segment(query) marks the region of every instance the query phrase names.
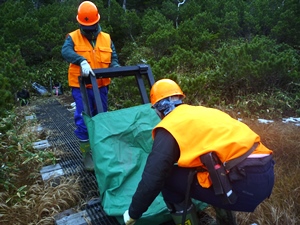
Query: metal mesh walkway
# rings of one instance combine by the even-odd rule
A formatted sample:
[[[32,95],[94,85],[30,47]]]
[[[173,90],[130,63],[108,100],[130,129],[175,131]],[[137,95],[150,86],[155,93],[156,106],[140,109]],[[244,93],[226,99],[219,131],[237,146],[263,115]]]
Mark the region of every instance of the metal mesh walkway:
[[[76,175],[80,177],[83,196],[82,196],[86,203],[81,210],[85,210],[91,221],[91,225],[120,225],[114,217],[107,216],[102,207],[100,201],[98,187],[95,174],[84,170],[81,153],[79,149],[79,143],[74,133],[75,127],[73,115],[67,108],[54,99],[52,100],[48,100],[42,104],[36,106],[36,111],[35,113],[39,122],[41,123],[42,127],[49,129],[51,134],[47,139],[50,145],[63,151],[64,153],[59,163],[63,170],[65,176],[69,176]],[[173,221],[169,221],[160,225],[174,225]]]
[[[56,100],[47,100],[44,104],[38,105],[35,112],[38,119],[42,126],[50,130],[51,135],[47,139],[50,144],[58,149],[62,150],[64,153],[59,163],[63,170],[64,176],[79,175],[81,182],[82,192],[86,196],[82,196],[87,203],[82,210],[85,210],[90,218],[93,225],[120,225],[114,217],[108,217],[103,210],[99,200],[99,193],[96,178],[94,173],[84,171],[81,154],[79,148],[79,143],[74,133],[75,127],[73,116],[73,113],[69,112],[66,107],[62,105]]]

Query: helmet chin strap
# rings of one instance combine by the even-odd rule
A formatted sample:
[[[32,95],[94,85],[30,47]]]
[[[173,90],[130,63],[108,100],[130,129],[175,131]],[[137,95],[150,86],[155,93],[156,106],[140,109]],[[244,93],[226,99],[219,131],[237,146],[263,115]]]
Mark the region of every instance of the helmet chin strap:
[[[156,113],[160,118],[161,119],[165,118],[164,117],[163,113],[162,113],[155,108],[154,108]]]

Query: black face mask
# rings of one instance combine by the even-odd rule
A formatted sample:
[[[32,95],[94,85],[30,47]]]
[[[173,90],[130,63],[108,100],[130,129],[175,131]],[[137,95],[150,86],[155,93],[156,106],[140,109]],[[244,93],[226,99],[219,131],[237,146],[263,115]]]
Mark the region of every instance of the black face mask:
[[[98,24],[94,24],[96,25],[88,26],[80,25],[82,31],[87,34],[92,34],[97,32],[98,30]]]
[[[97,30],[90,30],[82,29],[84,33],[89,34],[96,33]]]

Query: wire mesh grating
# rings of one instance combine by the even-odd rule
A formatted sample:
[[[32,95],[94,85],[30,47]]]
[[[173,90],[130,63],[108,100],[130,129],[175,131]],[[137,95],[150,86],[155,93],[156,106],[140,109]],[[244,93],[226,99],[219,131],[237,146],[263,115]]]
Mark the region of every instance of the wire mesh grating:
[[[82,197],[88,202],[82,210],[86,210],[88,215],[91,219],[91,223],[94,225],[120,225],[114,217],[110,217],[105,214],[100,203],[98,187],[95,175],[94,173],[85,171],[81,158],[81,154],[79,148],[79,143],[74,133],[75,128],[73,114],[64,107],[58,101],[54,100],[55,101],[48,101],[44,104],[40,105],[36,108],[36,114],[37,118],[43,127],[47,128],[51,133],[47,139],[50,144],[56,148],[62,150],[63,154],[59,162],[64,172],[64,176],[69,176],[76,175],[80,177],[83,196]],[[92,200],[90,199],[98,199],[96,200]]]
[[[82,191],[85,196],[83,196],[87,203],[82,210],[86,211],[91,220],[91,225],[120,225],[116,218],[106,215],[101,205],[97,182],[94,173],[85,171],[81,158],[81,154],[79,148],[79,143],[74,133],[75,127],[73,116],[73,114],[57,101],[50,101],[37,107],[36,112],[37,119],[41,122],[43,127],[48,129],[53,133],[47,139],[51,145],[64,151],[64,153],[59,163],[63,170],[65,176],[69,176],[76,175],[80,176]],[[171,220],[160,225],[175,225]]]

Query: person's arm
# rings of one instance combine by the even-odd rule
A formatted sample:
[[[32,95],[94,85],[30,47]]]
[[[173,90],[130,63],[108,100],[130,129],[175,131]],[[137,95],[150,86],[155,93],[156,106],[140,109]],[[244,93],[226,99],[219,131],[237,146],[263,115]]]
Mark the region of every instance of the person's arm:
[[[112,48],[111,62],[110,67],[120,67],[118,60],[118,56],[114,45],[112,41],[111,42],[111,50]]]
[[[154,139],[152,150],[148,157],[142,176],[142,178],[138,185],[136,192],[133,196],[131,204],[129,208],[129,216],[133,219],[139,219],[142,215],[148,208],[161,191],[164,185],[165,181],[170,174],[173,168],[174,164],[178,161],[180,154],[179,148],[177,142],[169,132],[164,129],[160,128],[156,130],[156,135]]]
[[[62,47],[62,48],[61,52],[64,59],[68,62],[73,64],[80,65],[80,63],[86,59],[78,54],[74,51],[74,43],[70,35],[69,34],[65,41]]]

